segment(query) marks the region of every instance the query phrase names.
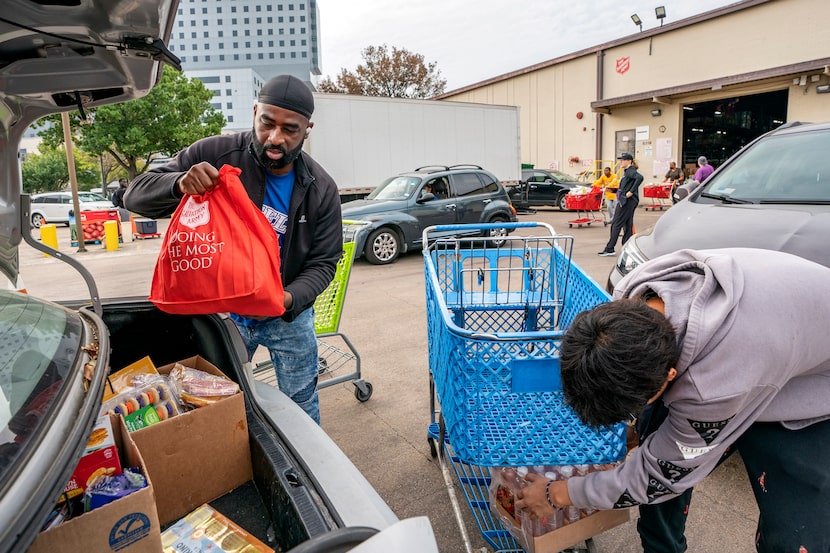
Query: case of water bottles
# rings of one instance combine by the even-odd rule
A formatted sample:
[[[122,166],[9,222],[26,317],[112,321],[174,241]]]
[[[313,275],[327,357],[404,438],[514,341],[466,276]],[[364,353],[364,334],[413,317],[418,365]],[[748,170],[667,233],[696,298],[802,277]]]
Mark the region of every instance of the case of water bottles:
[[[613,469],[618,464],[515,467],[491,467],[490,472],[490,505],[493,515],[510,534],[522,547],[527,553],[551,553],[558,552],[584,541],[599,533],[629,521],[629,509],[603,511],[592,509],[581,509],[574,506],[569,506],[558,509],[552,514],[543,518],[533,518],[527,513],[515,507],[516,492],[527,484],[525,478],[530,472],[549,480],[566,480],[573,476],[584,476],[592,472]]]

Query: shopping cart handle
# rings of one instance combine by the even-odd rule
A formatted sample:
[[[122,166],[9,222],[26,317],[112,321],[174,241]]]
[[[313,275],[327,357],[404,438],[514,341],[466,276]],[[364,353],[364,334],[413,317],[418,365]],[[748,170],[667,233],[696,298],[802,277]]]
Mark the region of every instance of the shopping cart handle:
[[[534,222],[520,222],[514,223],[506,222],[501,223],[464,224],[444,225],[438,225],[429,227],[425,230],[440,232],[451,231],[466,231],[472,228],[484,230],[503,229],[533,228],[542,225],[542,223]]]

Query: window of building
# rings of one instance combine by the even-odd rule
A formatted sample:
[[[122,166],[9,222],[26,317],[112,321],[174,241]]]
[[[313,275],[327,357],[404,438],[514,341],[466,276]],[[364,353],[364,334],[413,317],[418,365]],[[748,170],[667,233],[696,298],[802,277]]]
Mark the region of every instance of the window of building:
[[[203,26],[207,27],[209,24],[209,20],[207,19],[203,19],[202,22]],[[208,34],[206,33],[205,33],[206,35]]]
[[[246,29],[244,32],[245,37],[246,36],[250,36],[250,29]]]
[[[217,110],[221,110],[221,103],[210,103],[211,107],[212,107]]]
[[[261,12],[261,5],[256,5],[255,10],[255,11],[260,12]]]
[[[232,94],[232,89],[228,88],[229,89],[225,89],[225,95],[227,96],[231,96]]]
[[[307,57],[307,52],[303,51],[301,54],[302,59],[303,58],[307,58],[308,56]]]
[[[263,46],[263,41],[258,41],[257,44],[258,48],[262,48]]]
[[[280,4],[277,6],[277,10],[279,11],[283,11],[283,6],[284,5]]]
[[[205,15],[208,13],[208,9],[206,8],[202,8],[202,14]]]
[[[294,34],[295,34],[296,29],[292,27],[292,28],[289,29],[289,33],[293,35]]]
[[[206,62],[210,62],[211,61],[211,57],[210,55],[206,55],[204,58]]]
[[[205,50],[210,50],[210,44],[208,43],[204,43],[203,46]]]
[[[270,41],[268,41],[268,47],[272,48],[273,46],[274,48],[274,41],[272,40]]]
[[[219,57],[219,61],[225,61],[225,56],[224,54],[220,54]]]
[[[187,58],[186,56],[182,56],[181,59],[182,64],[186,63],[187,62]]]
[[[291,58],[294,59],[297,57],[297,53],[295,52],[291,52]]]
[[[238,42],[234,42],[233,41],[232,46],[234,49],[238,49],[239,48],[239,44]]]
[[[221,6],[217,6],[216,11],[217,14],[221,14],[222,12],[222,8]]]
[[[299,9],[301,10],[305,10],[305,4],[299,4]]]
[[[245,55],[245,59],[247,60],[251,60],[252,58],[251,54],[249,53]]]
[[[191,15],[195,15],[195,8],[190,8],[189,14],[190,13]]]
[[[302,34],[306,34],[306,29],[307,28],[303,27],[300,29],[301,33]]]
[[[275,57],[274,53],[272,52],[270,52],[269,55],[269,59],[274,59]]]
[[[175,45],[171,44],[169,47],[170,51],[175,51]]]
[[[197,44],[193,44],[192,46],[192,50],[198,50],[198,46]]]
[[[234,29],[233,31],[232,29],[232,35],[233,37],[237,37],[238,35],[238,31]]]
[[[251,47],[251,43],[250,41],[246,41],[245,44],[245,48],[249,48]]]
[[[285,29],[284,28],[280,28],[279,30],[279,34],[281,35],[285,35],[284,34]]]
[[[186,44],[182,44],[179,46],[180,50],[185,51],[186,49]]]
[[[231,82],[231,77],[230,75],[226,75],[225,78],[225,82]]]
[[[301,17],[300,15],[300,19],[299,17],[300,22],[305,22],[306,20],[306,16],[302,15]]]
[[[237,9],[236,10],[236,6],[231,6],[231,11],[232,13],[236,13]]]
[[[295,21],[295,17],[293,16],[289,16],[289,23],[294,23]]]
[[[185,35],[183,34],[185,33],[179,33],[179,39],[182,39],[183,40]]]
[[[263,60],[264,58],[264,54],[262,53],[258,53],[258,59]]]
[[[196,21],[194,20],[190,20],[190,26],[192,27],[196,27]]]
[[[217,31],[218,37],[223,37],[224,35],[223,36],[223,31],[221,30],[219,30]]]
[[[296,40],[291,40],[290,42],[290,46],[295,47],[296,45]]]
[[[282,16],[278,16],[278,23],[283,23],[284,21],[284,17]]]
[[[245,25],[249,25],[250,23],[250,19],[251,18],[245,17],[243,21],[243,22]]]
[[[270,12],[270,11],[274,11],[272,10],[273,6],[270,4],[269,3],[266,7],[266,10]]]
[[[261,28],[258,28],[257,31],[257,36],[262,36],[263,34],[263,32]]]
[[[229,109],[233,109],[233,105],[232,102],[226,102],[226,109],[231,110]]]
[[[239,54],[234,54],[233,57],[234,61],[238,61],[239,59]]]
[[[285,59],[285,57],[286,57],[284,52],[280,52],[280,59]]]
[[[236,25],[238,22],[237,18],[232,18],[231,23],[233,24],[231,25]]]
[[[193,56],[193,62],[198,62],[199,60],[199,56]]]
[[[305,39],[301,40],[301,46],[305,46],[307,45],[307,41]]]
[[[234,119],[233,115],[229,115],[227,116],[227,120],[229,123],[233,123]]]
[[[244,7],[243,5],[243,12],[247,13],[248,11],[249,13],[249,6],[245,5]]]
[[[273,28],[269,28],[267,31],[267,34],[270,36],[274,35],[273,34]]]
[[[223,20],[224,19],[221,18],[217,19],[217,25],[221,25],[220,26],[223,24]],[[220,33],[222,32],[220,31],[219,31]],[[221,34],[220,35],[221,37]]]
[[[294,4],[289,4],[288,7],[289,10],[294,10]]]
[[[279,46],[282,47],[286,46],[285,45],[285,41],[284,40],[280,40],[279,42]]]
[[[196,38],[196,34],[198,34],[196,32],[192,32],[191,34],[191,38],[194,39]]]
[[[273,22],[273,17],[269,16],[268,18],[267,16],[267,22],[268,24],[272,24]]]
[[[262,19],[261,17],[257,17],[256,20],[256,24],[260,24],[262,23]]]

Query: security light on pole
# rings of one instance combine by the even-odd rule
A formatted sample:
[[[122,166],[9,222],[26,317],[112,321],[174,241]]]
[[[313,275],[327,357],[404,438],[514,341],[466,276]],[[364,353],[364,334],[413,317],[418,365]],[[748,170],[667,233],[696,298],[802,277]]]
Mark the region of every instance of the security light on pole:
[[[636,13],[632,15],[631,14],[631,18],[634,23],[634,24],[639,26],[640,32],[642,32],[642,21]]]
[[[660,22],[660,26],[662,27],[664,20],[666,16],[666,11],[665,6],[660,6],[655,8],[655,13],[656,17]]]

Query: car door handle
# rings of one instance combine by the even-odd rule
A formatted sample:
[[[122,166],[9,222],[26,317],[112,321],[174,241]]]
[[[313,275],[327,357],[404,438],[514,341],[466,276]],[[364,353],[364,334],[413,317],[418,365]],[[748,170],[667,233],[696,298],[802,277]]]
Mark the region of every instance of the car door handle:
[[[446,207],[449,210],[455,210],[457,207],[457,205],[455,204],[447,204]]]
[[[485,199],[481,201],[485,204],[491,203],[494,200],[490,199]]]

